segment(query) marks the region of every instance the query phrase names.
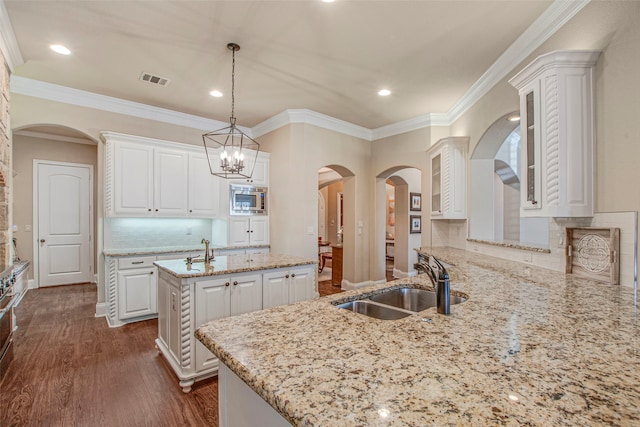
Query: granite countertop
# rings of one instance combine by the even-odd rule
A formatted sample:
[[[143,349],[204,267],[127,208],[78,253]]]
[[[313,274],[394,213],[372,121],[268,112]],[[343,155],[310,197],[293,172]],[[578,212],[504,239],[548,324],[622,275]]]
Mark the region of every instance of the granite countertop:
[[[196,336],[227,366],[293,425],[304,426],[542,425],[640,425],[640,341],[634,289],[598,283],[527,265],[450,248],[435,248],[426,251],[455,266],[449,268],[452,289],[470,297],[467,302],[451,306],[451,316],[437,315],[435,307],[399,320],[379,320],[337,308],[332,303],[406,283],[432,288],[425,274],[331,296],[214,321],[197,329]]]
[[[106,256],[110,256],[114,257],[121,256],[149,255],[156,254],[164,254],[190,252],[199,253],[204,253],[205,248],[203,244],[200,244],[192,246],[171,246],[161,247],[139,248],[104,249],[102,253]],[[210,245],[210,248],[215,250],[239,250],[253,248],[269,248],[269,245],[231,246],[233,247],[225,246]]]
[[[245,254],[225,256],[216,256],[214,260],[207,264],[203,262],[193,262],[190,267],[183,259],[173,260],[159,261],[153,262],[159,269],[168,273],[178,278],[186,278],[201,277],[262,270],[290,267],[312,264],[317,264],[317,260],[312,260],[294,256],[277,254],[263,253],[259,254]]]

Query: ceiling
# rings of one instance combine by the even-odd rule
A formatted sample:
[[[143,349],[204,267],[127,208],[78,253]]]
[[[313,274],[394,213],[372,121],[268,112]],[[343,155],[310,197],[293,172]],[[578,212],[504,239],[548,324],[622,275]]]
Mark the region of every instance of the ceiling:
[[[548,0],[368,1],[337,0],[330,4],[319,0],[281,1],[90,1],[72,0],[58,1],[4,0],[24,63],[14,67],[15,75],[226,122],[231,111],[231,52],[226,48],[227,42],[237,42],[242,48],[236,55],[236,115],[240,126],[252,127],[287,109],[307,109],[372,129],[431,113],[443,113],[449,110],[500,56],[553,1]],[[171,83],[163,87],[139,81],[142,72],[168,78]],[[58,55],[48,48],[53,43],[65,44],[73,53],[68,56]],[[383,87],[392,90],[391,96],[379,97],[376,92]],[[208,94],[214,88],[226,95],[217,99]]]

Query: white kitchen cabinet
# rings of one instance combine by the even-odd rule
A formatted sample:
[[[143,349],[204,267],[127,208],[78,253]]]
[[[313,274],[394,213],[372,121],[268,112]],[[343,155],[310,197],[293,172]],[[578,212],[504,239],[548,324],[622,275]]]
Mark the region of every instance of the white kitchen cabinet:
[[[202,147],[109,132],[102,132],[102,137],[106,143],[105,154],[105,212],[107,216],[132,217],[201,217],[210,218],[218,216],[220,202],[220,179],[211,175],[206,156]]]
[[[318,296],[316,285],[316,270],[315,266],[302,266],[285,269],[281,269],[268,271],[263,274],[263,308],[268,308],[312,299]]]
[[[188,199],[188,180],[189,176],[188,167],[188,153],[182,151],[166,149],[154,149],[154,197],[153,202],[154,208],[153,215],[158,216],[183,217],[187,215]]]
[[[448,137],[440,140],[428,150],[431,168],[431,181],[430,210],[432,219],[466,219],[466,162],[469,139],[468,137]]]
[[[144,145],[124,142],[118,142],[107,149],[107,158],[114,157],[107,167],[107,191],[111,196],[108,201],[112,208],[112,216],[152,216],[153,200],[153,164],[154,160],[152,148]]]
[[[249,173],[253,169],[252,177],[248,178],[235,179],[231,181],[235,183],[268,186],[269,184],[269,153],[267,153],[260,151],[256,158],[255,152],[251,150],[246,151],[252,153],[245,156],[246,172]]]
[[[532,217],[593,217],[595,200],[594,171],[594,84],[593,69],[599,56],[600,51],[556,51],[539,57],[508,81],[518,90],[520,97],[521,133],[521,216]]]
[[[188,216],[193,217],[202,217],[209,218],[217,216],[219,212],[220,196],[220,179],[211,174],[207,158],[204,153],[189,153],[189,175],[188,186],[189,190],[188,205]]]
[[[138,258],[120,259],[117,274],[118,319],[121,321],[126,319],[153,316],[157,315],[157,298],[156,269],[152,264],[156,257],[142,257]]]
[[[268,216],[230,216],[228,221],[229,245],[234,246],[265,245],[269,245],[269,223]]]

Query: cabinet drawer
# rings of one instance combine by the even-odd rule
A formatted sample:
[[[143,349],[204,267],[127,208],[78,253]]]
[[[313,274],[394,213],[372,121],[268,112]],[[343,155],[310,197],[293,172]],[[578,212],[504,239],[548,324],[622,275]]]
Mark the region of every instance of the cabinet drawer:
[[[118,270],[137,268],[145,267],[149,267],[153,266],[153,262],[157,259],[155,256],[146,256],[142,257],[122,258],[118,259]]]

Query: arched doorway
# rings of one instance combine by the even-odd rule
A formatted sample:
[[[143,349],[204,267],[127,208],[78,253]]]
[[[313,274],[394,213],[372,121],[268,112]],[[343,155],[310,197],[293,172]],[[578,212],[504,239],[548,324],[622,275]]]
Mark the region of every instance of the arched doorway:
[[[36,183],[34,179],[34,163],[41,164],[50,163],[61,166],[68,165],[78,165],[80,169],[89,168],[95,177],[101,168],[98,162],[98,149],[97,142],[79,130],[59,125],[39,124],[13,130],[13,166],[15,173],[13,184],[13,216],[12,223],[14,227],[13,236],[16,242],[17,254],[21,259],[31,260],[33,267],[30,271],[30,279],[36,279],[34,286],[39,284],[39,248],[35,243],[40,240],[36,234],[38,230],[38,206],[34,204],[34,190]],[[97,270],[97,223],[99,190],[96,179],[90,178],[93,197],[88,197],[89,208],[93,213],[90,217],[89,231],[90,235],[89,254],[85,254],[90,261],[90,276],[92,280]]]
[[[421,232],[412,232],[410,225],[412,217],[422,218],[422,211],[411,210],[410,203],[411,194],[421,194],[422,173],[419,169],[408,166],[397,166],[384,171],[376,176],[376,215],[375,280],[379,281],[412,276],[418,274],[413,266],[417,261],[417,254],[413,249],[421,246]],[[386,273],[391,269],[391,274]]]
[[[318,254],[320,267],[318,279],[320,296],[342,291],[343,264],[342,255],[345,251],[341,248],[350,244],[344,236],[353,236],[353,231],[345,220],[345,206],[351,203],[351,186],[348,181],[354,176],[348,169],[338,165],[329,165],[318,169]],[[333,258],[336,254],[340,255],[340,260]]]

